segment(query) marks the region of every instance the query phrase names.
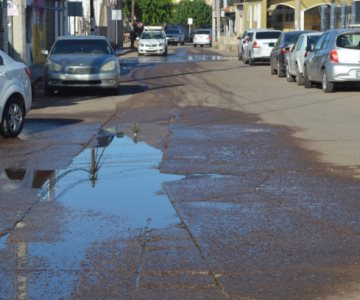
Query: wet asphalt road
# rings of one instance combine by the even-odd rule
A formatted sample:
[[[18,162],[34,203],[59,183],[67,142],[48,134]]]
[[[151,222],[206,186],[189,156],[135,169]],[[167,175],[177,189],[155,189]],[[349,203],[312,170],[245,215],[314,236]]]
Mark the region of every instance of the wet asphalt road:
[[[304,90],[290,90],[287,83],[266,77],[267,66],[247,67],[233,58],[221,58],[205,49],[180,47],[176,56],[172,48],[168,59],[147,57],[137,58],[133,53],[122,59],[123,86],[119,96],[110,96],[103,93],[73,93],[47,98],[38,91],[23,134],[16,140],[0,140],[1,163],[0,178],[0,299],[288,299],[358,299],[360,275],[359,206],[358,201],[360,193],[355,155],[348,169],[342,159],[338,161],[340,167],[333,164],[338,156],[336,145],[324,157],[318,151],[316,138],[312,143],[297,138],[301,122],[295,110],[287,111],[292,103],[281,103],[286,92],[294,99]],[[307,91],[306,101],[318,102],[323,96],[316,90]],[[270,93],[264,90],[268,85],[286,85],[285,89]],[[347,91],[330,97],[345,99],[358,91]],[[324,132],[321,127],[309,126],[305,134]],[[323,109],[318,115],[323,122],[331,114]],[[262,90],[255,81],[263,76]],[[309,115],[310,125],[318,122]],[[228,87],[237,79],[238,86]]]

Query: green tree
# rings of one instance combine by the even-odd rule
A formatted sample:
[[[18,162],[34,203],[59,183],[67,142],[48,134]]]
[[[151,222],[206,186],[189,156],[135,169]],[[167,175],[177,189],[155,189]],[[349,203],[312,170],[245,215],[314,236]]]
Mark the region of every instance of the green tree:
[[[139,5],[141,12],[141,21],[148,25],[162,25],[168,22],[170,18],[172,9],[172,0],[140,0]]]
[[[181,0],[178,4],[174,6],[172,14],[173,17],[169,20],[172,23],[187,25],[188,18],[193,18],[193,28],[197,28],[204,25],[210,25],[212,22],[211,13],[212,15],[212,8],[203,0]]]

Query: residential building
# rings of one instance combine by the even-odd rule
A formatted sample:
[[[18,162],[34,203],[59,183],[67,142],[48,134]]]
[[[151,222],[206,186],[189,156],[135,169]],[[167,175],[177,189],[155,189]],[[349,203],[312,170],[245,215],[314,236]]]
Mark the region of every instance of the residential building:
[[[236,8],[235,15],[235,31],[239,35],[249,28],[273,28],[288,31],[298,29],[308,29],[325,31],[330,28],[341,27],[347,27],[355,23],[360,24],[360,0],[266,0],[234,0],[234,5]],[[299,19],[295,21],[295,12],[297,6],[299,9]]]

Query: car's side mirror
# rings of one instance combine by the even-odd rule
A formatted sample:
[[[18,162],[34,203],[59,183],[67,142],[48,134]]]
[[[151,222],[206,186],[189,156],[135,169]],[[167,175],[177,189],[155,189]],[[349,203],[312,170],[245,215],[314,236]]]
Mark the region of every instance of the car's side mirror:
[[[285,47],[285,51],[292,51],[294,46],[294,44],[290,44]]]
[[[310,45],[307,45],[305,50],[307,51],[305,52],[312,52],[313,51],[313,47],[310,43]]]
[[[41,54],[45,56],[48,56],[49,55],[49,51],[47,50],[41,50]]]

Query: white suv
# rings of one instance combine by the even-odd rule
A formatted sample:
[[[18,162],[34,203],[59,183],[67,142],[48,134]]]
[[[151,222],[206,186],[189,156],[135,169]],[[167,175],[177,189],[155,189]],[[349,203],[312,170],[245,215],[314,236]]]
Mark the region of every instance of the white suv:
[[[257,61],[270,61],[270,54],[272,49],[281,33],[281,30],[261,29],[255,29],[247,32],[247,36],[245,39],[244,47],[242,55],[242,61],[246,64],[253,65]]]
[[[10,137],[15,137],[21,133],[23,127],[25,114],[30,110],[32,99],[31,82],[29,77],[30,71],[23,63],[17,62],[0,50],[0,134],[7,138]]]

